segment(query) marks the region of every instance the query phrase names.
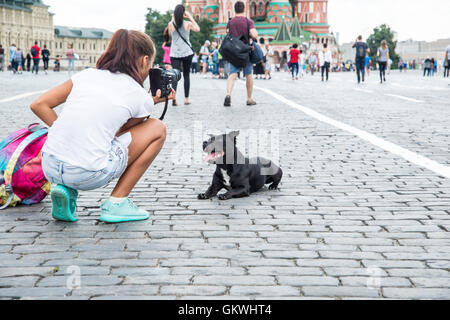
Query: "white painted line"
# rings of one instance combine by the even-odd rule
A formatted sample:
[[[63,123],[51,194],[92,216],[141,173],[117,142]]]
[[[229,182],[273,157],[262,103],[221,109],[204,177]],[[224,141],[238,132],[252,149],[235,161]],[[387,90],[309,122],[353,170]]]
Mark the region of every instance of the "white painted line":
[[[411,102],[419,103],[423,103],[424,101],[414,99],[398,95],[392,94],[386,94],[384,95],[389,96],[397,98]]]
[[[45,92],[45,90],[41,91],[38,91],[26,93],[19,95],[7,98],[0,100],[0,103],[4,103],[13,101],[18,100],[31,96],[40,94]]]
[[[356,91],[358,91],[368,93],[373,93],[373,91],[365,89],[355,88],[353,89]]]
[[[255,86],[255,89],[262,91],[287,105],[296,109],[319,121],[323,122],[350,133],[378,147],[402,158],[412,163],[430,170],[439,175],[450,179],[450,167],[441,164],[437,162],[390,142],[376,136],[375,135],[351,126],[323,115],[309,108],[300,105],[283,97],[273,91]]]

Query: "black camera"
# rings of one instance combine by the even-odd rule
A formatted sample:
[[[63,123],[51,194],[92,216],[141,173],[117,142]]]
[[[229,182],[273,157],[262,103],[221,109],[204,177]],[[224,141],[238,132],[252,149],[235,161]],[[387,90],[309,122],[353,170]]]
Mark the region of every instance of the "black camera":
[[[171,93],[173,84],[179,82],[181,79],[181,72],[176,69],[167,70],[160,68],[155,68],[150,70],[150,75],[149,73],[150,81],[150,88],[152,96],[156,96],[157,90],[161,90],[161,97],[164,98],[168,97]]]

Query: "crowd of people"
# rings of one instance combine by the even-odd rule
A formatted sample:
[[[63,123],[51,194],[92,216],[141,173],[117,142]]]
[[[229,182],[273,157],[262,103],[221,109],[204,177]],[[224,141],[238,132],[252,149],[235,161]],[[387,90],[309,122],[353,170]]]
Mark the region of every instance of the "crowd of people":
[[[45,44],[41,48],[37,40],[29,50],[24,50],[12,43],[10,47],[6,50],[0,43],[0,72],[6,71],[10,70],[13,74],[23,74],[23,72],[30,72],[37,75],[40,70],[40,62],[43,61],[43,70],[45,74],[48,74],[51,57],[51,53]],[[73,44],[69,44],[66,53],[66,58],[68,62],[68,73],[76,72],[75,61],[78,57],[73,48]],[[56,55],[53,59],[53,72],[59,72],[61,68],[61,55]],[[6,60],[6,53],[9,53],[9,60]]]

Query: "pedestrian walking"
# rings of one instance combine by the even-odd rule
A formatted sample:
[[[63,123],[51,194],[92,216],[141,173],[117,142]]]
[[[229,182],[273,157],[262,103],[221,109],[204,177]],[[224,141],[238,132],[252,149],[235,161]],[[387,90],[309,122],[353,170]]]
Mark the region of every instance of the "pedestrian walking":
[[[266,43],[264,48],[263,51],[265,63],[265,79],[267,79],[267,76],[269,80],[273,79],[272,78],[271,74],[274,55],[273,49],[271,47],[269,43]]]
[[[171,54],[171,43],[169,29],[168,27],[164,30],[163,34],[164,42],[162,45],[162,48],[164,52],[163,61],[166,70],[172,68],[171,63],[170,52]]]
[[[111,196],[101,207],[100,221],[111,223],[145,220],[149,218],[149,213],[137,207],[128,197],[130,193],[162,149],[166,136],[166,129],[163,123],[156,119],[148,119],[156,103],[165,102],[159,90],[156,97],[151,97],[143,87],[148,76],[156,53],[154,44],[148,35],[141,32],[121,29],[114,34],[105,53],[97,60],[97,69],[87,69],[75,75],[71,79],[43,94],[31,105],[31,109],[46,125],[50,127],[48,137],[42,151],[42,168],[46,177],[54,186],[51,191],[52,215],[55,219],[70,222],[77,221],[76,204],[79,190],[87,191],[101,188],[116,178],[120,178],[113,190]],[[64,102],[66,106],[59,115],[53,110]],[[174,99],[173,91],[169,98]]]
[[[258,63],[254,65],[254,69],[255,79],[263,79],[263,76],[265,76],[265,68],[264,57],[263,55],[263,60]],[[264,45],[264,39],[260,39],[260,44],[256,43],[254,43],[254,46],[259,46]],[[260,46],[261,52],[262,50]],[[263,54],[264,56],[264,53]]]
[[[234,6],[236,16],[227,23],[227,32],[237,38],[243,37],[243,42],[250,45],[252,41],[257,40],[258,34],[254,22],[246,17],[245,8],[245,4],[241,1],[237,1]],[[253,90],[253,78],[252,74],[253,68],[252,63],[250,61],[243,67],[243,72],[246,79],[247,97],[247,106],[252,106],[257,104],[252,98]],[[225,98],[224,105],[226,107],[231,107],[231,96],[235,81],[241,68],[239,68],[230,63],[230,75],[227,81],[227,94]]]
[[[311,52],[309,59],[309,63],[312,77],[313,77],[316,70],[316,66],[318,62],[317,55],[316,51],[315,53],[314,51],[312,54]]]
[[[194,55],[194,51],[190,42],[190,32],[200,32],[200,27],[189,12],[186,11],[184,5],[176,5],[171,21],[168,26],[172,39],[171,52],[170,56],[171,56],[172,67],[182,72],[183,74],[185,99],[184,104],[189,106],[190,84],[190,74],[192,59]],[[176,92],[178,84],[174,82],[173,88]],[[177,106],[177,102],[175,98],[172,105]],[[184,21],[185,17],[190,21]]]
[[[371,61],[371,58],[369,54],[367,52],[365,59],[365,72],[369,78],[370,75]]]
[[[210,44],[211,44],[209,40],[206,40],[203,46],[201,47],[200,52],[200,60],[202,64],[202,74],[204,78],[206,78],[208,70],[209,60],[211,53],[209,49]]]
[[[324,76],[326,76],[326,81],[330,80],[329,79],[329,72],[332,60],[332,56],[331,52],[328,48],[328,47],[327,43],[323,44],[323,49],[319,54],[319,63],[321,68],[321,72],[322,82],[324,81]]]
[[[212,47],[211,58],[213,65],[213,77],[219,78],[220,73],[219,72],[219,66],[220,62],[219,57],[219,53],[218,46],[217,42],[213,41],[212,43]]]
[[[0,71],[3,72],[4,70],[4,56],[5,58],[4,52],[5,52],[3,47],[0,43]]]
[[[299,62],[300,76],[303,78],[305,76],[306,66],[306,59],[305,54],[303,50],[300,50]]]
[[[49,63],[50,57],[50,51],[48,50],[46,45],[44,45],[44,49],[42,51],[42,57],[44,65],[44,71],[46,75],[48,72]]]
[[[366,54],[371,52],[366,42],[363,42],[363,38],[360,34],[357,39],[352,48],[356,48],[356,56],[355,60],[357,76],[358,83],[366,81],[365,80],[365,62]]]
[[[31,65],[32,57],[30,53],[27,53],[26,58],[26,71],[29,72],[31,71]]]
[[[73,44],[68,44],[68,47],[66,53],[66,57],[68,61],[68,72],[70,76],[71,72],[76,72],[75,65],[75,53],[73,48]]]
[[[32,46],[30,51],[33,61],[32,73],[34,73],[35,71],[36,75],[37,75],[39,71],[40,55],[41,48],[39,46],[37,40],[34,45],[35,46]]]
[[[11,69],[15,75],[16,71],[17,73],[17,68],[15,60],[15,54],[17,50],[17,48],[15,44],[13,43],[9,48],[9,60],[11,68]]]
[[[15,58],[15,62],[17,69],[16,69],[18,74],[22,74],[23,72],[23,66],[24,58],[22,50],[19,48],[16,49],[14,60]]]
[[[198,68],[199,56],[195,53],[193,57],[192,62],[191,72],[194,74],[196,74],[198,72]]]
[[[292,80],[298,80],[299,70],[299,60],[300,52],[298,49],[298,45],[296,44],[294,44],[292,49],[290,51],[290,60],[291,68]]]
[[[427,57],[424,62],[424,71],[423,75],[424,77],[426,76],[431,77],[432,61],[430,57]]]
[[[446,77],[449,77],[450,65],[450,44],[446,49],[445,56],[445,60],[443,61],[446,61]]]
[[[388,62],[390,59],[389,49],[386,41],[384,40],[380,42],[382,43],[378,49],[377,54],[379,67],[380,77],[380,83],[386,82],[386,70]]]

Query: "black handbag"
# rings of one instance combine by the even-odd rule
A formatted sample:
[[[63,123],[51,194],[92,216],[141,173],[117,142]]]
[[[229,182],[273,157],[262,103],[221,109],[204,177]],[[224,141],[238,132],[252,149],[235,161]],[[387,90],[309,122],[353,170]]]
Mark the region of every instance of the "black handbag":
[[[238,38],[228,33],[223,41],[219,51],[223,58],[229,62],[237,68],[243,68],[249,63],[250,59],[250,54],[252,47],[246,44],[242,40],[242,36]]]

